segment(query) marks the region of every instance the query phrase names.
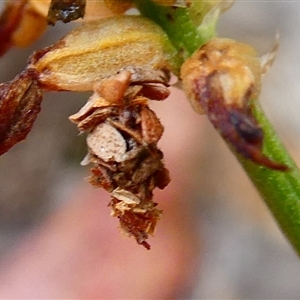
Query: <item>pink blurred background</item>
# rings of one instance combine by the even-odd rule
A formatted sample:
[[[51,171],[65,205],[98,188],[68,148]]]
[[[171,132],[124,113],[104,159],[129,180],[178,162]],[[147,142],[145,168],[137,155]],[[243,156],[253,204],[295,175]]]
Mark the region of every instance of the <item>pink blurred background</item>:
[[[117,228],[117,221],[109,216],[108,195],[104,192],[93,188],[84,180],[89,171],[78,164],[85,154],[85,138],[78,135],[76,127],[68,121],[68,116],[77,111],[85,102],[89,94],[63,93],[49,93],[45,95],[42,112],[27,140],[0,158],[0,298],[25,298],[148,299],[297,299],[300,293],[300,264],[298,258],[277,228],[272,218],[239,165],[204,116],[195,115],[181,91],[173,89],[171,99],[152,105],[166,127],[160,146],[165,154],[166,165],[171,170],[172,182],[164,191],[157,191],[156,199],[164,210],[163,219],[159,222],[156,235],[149,241],[152,247],[149,252],[136,244],[134,240],[122,237]],[[262,55],[273,42],[276,31],[280,33],[280,49],[274,65],[265,79],[261,99],[264,108],[282,139],[295,159],[299,163],[300,137],[299,125],[300,93],[298,79],[300,75],[298,31],[300,3],[275,1],[253,2],[239,1],[223,15],[219,27],[219,35],[233,38],[253,44]],[[24,68],[27,59],[33,50],[51,44],[70,29],[71,25],[57,24],[37,43],[26,49],[14,49],[0,60],[1,72],[1,82],[11,79]]]

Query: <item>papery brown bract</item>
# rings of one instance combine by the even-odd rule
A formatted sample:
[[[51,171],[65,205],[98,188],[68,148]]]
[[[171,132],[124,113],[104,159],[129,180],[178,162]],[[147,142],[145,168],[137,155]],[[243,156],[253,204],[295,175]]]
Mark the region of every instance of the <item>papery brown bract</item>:
[[[88,130],[87,143],[89,151],[84,163],[93,163],[92,174],[89,180],[94,185],[106,189],[111,195],[111,201],[112,215],[118,218],[120,222],[120,227],[124,233],[135,238],[138,243],[150,249],[149,245],[146,241],[149,235],[153,235],[157,222],[161,216],[161,210],[156,208],[157,204],[153,200],[153,191],[154,187],[164,188],[170,181],[168,172],[164,166],[162,152],[157,148],[157,144],[163,132],[163,127],[155,114],[148,106],[148,100],[143,93],[143,82],[135,82],[135,74],[127,70],[123,70],[118,74],[102,81],[98,84],[96,90],[87,103],[78,113],[70,117],[71,121],[77,124],[80,131]],[[157,83],[149,84],[149,79],[144,76],[147,87],[147,94],[157,95],[160,100],[168,96],[168,90],[163,84],[157,89]],[[165,77],[165,86],[169,78]],[[145,69],[145,76],[149,73]],[[151,87],[155,92],[151,93]]]
[[[177,52],[161,28],[146,18],[135,16],[123,16],[89,23],[77,28],[53,45],[35,52],[30,58],[26,69],[13,80],[0,86],[0,154],[4,153],[17,142],[24,139],[31,128],[39,110],[43,91],[58,91],[62,90],[77,91],[93,91],[92,96],[79,112],[70,117],[71,121],[77,124],[79,131],[88,133],[87,138],[88,154],[82,164],[92,163],[90,182],[94,185],[106,189],[111,195],[112,214],[120,220],[120,227],[127,235],[134,236],[137,242],[149,249],[150,247],[146,240],[152,234],[161,215],[161,211],[153,200],[153,188],[163,188],[170,182],[169,173],[163,164],[163,152],[156,146],[163,133],[163,127],[155,113],[148,106],[148,100],[165,100],[169,94],[168,85],[171,70],[178,70],[180,60],[177,56]]]

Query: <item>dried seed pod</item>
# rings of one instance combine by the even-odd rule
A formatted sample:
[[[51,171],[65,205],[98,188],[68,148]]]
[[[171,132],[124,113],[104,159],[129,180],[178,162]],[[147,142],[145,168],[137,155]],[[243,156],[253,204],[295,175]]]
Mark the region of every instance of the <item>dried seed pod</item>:
[[[228,39],[215,38],[211,40],[204,46],[194,53],[194,55],[184,63],[181,69],[181,75],[185,91],[194,109],[199,113],[205,113],[213,124],[223,137],[236,151],[254,162],[273,169],[280,170],[288,170],[285,165],[273,161],[267,157],[262,153],[263,133],[257,122],[251,112],[251,101],[257,98],[260,91],[262,70],[260,61],[254,49],[247,45]]]
[[[39,80],[43,85],[45,89],[54,90],[70,90],[81,91],[92,90],[95,83],[116,74],[120,70],[128,69],[133,74],[138,74],[137,70],[133,72],[130,70],[136,66],[144,71],[147,70],[153,74],[155,70],[177,71],[180,63],[177,52],[168,39],[166,35],[159,26],[145,18],[137,16],[123,16],[110,18],[94,22],[85,23],[80,27],[72,31],[65,37],[49,48],[37,52],[31,57],[29,67],[36,69],[39,74]],[[160,77],[159,73],[155,73],[158,78]]]

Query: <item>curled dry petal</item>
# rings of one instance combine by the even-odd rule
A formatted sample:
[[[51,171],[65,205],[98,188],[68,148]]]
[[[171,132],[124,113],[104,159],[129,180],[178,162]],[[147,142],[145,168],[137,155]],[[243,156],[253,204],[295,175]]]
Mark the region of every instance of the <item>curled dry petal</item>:
[[[31,129],[36,118],[40,110],[40,106],[42,99],[42,93],[37,81],[35,78],[37,75],[29,70],[22,73],[9,83],[0,84],[0,155],[8,151],[12,146],[21,141],[24,140]]]
[[[226,141],[240,154],[254,162],[273,169],[280,170],[288,170],[285,165],[273,161],[267,157],[262,153],[263,133],[257,122],[251,112],[251,101],[258,97],[260,91],[261,77],[262,71],[260,62],[254,49],[248,45],[242,44],[232,40],[226,39],[215,38],[201,48],[189,59],[182,65],[181,74],[184,88],[189,99],[192,105],[197,112],[206,114],[212,123]]]
[[[146,97],[152,100],[163,100],[167,98],[169,96],[170,92],[165,86],[150,84],[144,84],[142,87],[141,93]]]
[[[131,72],[126,70],[122,71],[124,72],[121,72],[112,78],[104,79],[101,83],[97,84],[94,85],[94,91],[96,92],[111,105],[121,105],[119,104],[123,105],[122,101],[120,101],[129,86],[131,78]]]
[[[155,113],[149,108],[146,106],[142,106],[141,113],[141,132],[142,130],[143,140],[148,144],[156,144],[160,139],[163,133],[163,127]]]

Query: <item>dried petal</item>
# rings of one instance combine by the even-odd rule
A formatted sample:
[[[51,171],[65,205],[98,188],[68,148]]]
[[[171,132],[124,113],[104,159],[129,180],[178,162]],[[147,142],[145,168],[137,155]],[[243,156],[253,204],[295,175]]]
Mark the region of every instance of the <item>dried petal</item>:
[[[169,96],[170,92],[165,86],[156,85],[152,84],[144,84],[140,92],[146,97],[152,100],[164,100]]]
[[[102,123],[95,128],[87,137],[87,143],[92,153],[107,162],[108,161],[113,160],[117,162],[121,162],[126,151],[126,143],[123,137],[120,132],[110,125],[105,123]]]
[[[109,117],[110,117],[118,115],[118,109],[117,109],[114,107],[109,107],[107,108],[99,109],[94,111],[93,113],[82,120],[83,121],[78,122],[77,126],[80,131],[85,131],[93,129],[94,127],[103,122]]]
[[[119,187],[112,191],[111,195],[120,201],[122,201],[126,203],[128,205],[136,205],[140,203],[140,201],[139,197],[138,197],[129,191],[122,189]]]
[[[122,105],[123,103],[124,102],[120,101],[129,86],[131,77],[131,72],[127,70],[125,70],[114,76],[111,78],[106,79],[102,80],[99,84],[95,84],[93,89],[111,105]]]
[[[163,133],[163,127],[160,122],[156,115],[152,110],[145,106],[141,108],[141,125],[142,133],[144,141],[148,144],[156,144],[160,139]]]
[[[69,115],[69,120],[76,124],[85,119],[90,115],[98,108],[107,108],[113,106],[115,106],[104,98],[99,96],[98,93],[94,93],[89,99],[85,105],[76,113],[70,116]]]
[[[139,166],[136,169],[132,177],[132,181],[136,184],[142,183],[143,182],[147,180],[149,176],[150,176],[155,172],[163,168],[162,157],[163,159],[162,153],[158,151],[156,151],[150,155],[140,162]]]

